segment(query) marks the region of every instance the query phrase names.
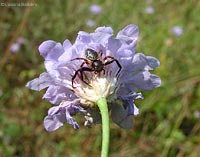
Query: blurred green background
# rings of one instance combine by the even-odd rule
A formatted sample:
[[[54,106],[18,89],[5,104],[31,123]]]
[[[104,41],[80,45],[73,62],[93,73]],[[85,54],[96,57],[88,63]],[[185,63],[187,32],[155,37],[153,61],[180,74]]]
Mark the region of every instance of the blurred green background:
[[[45,40],[51,39],[57,41],[62,42],[67,38],[73,42],[80,30],[92,32],[99,26],[111,26],[116,33],[125,26],[131,23],[138,25],[140,29],[140,37],[137,46],[137,52],[142,52],[147,55],[151,55],[156,57],[160,60],[161,66],[153,72],[162,78],[162,86],[149,92],[143,92],[145,99],[135,101],[140,110],[140,115],[134,118],[134,128],[128,131],[123,130],[111,122],[111,132],[110,157],[198,157],[200,153],[200,56],[200,0],[143,0],[139,1],[133,0],[90,0],[78,0],[54,1],[48,0],[44,1],[14,1],[15,4],[19,2],[21,6],[7,6],[13,2],[1,0],[0,13],[0,127],[0,157],[91,157],[100,156],[101,146],[101,125],[97,125],[90,129],[83,126],[83,121],[80,117],[76,116],[80,125],[80,129],[76,131],[68,123],[55,132],[49,133],[43,128],[43,119],[51,105],[47,102],[41,99],[45,91],[39,92],[32,91],[24,87],[26,83],[36,77],[44,71],[43,59],[38,52],[38,46]],[[97,14],[92,13],[89,8],[94,4],[101,6],[101,12]],[[178,36],[171,31],[174,26],[180,26],[183,32]],[[22,6],[26,2],[28,6]]]

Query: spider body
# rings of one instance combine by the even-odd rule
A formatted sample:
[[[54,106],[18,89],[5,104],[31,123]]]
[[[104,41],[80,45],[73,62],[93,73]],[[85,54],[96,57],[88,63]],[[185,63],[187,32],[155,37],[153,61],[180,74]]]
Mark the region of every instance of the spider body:
[[[98,60],[94,60],[92,63],[92,66],[91,66],[95,73],[102,72],[100,71],[104,70],[104,65],[102,61]]]
[[[83,73],[86,72],[94,72],[94,74],[97,74],[103,71],[105,75],[105,71],[104,68],[105,66],[114,62],[116,62],[117,65],[119,69],[116,75],[117,76],[121,70],[122,68],[118,60],[111,56],[107,56],[102,60],[101,61],[102,53],[104,52],[100,51],[99,56],[98,54],[95,50],[91,49],[87,49],[86,48],[85,53],[86,58],[75,58],[70,61],[79,60],[83,60],[83,62],[80,66],[80,70],[79,68],[72,77],[72,87],[75,88],[73,84],[74,84],[74,81],[77,75],[80,74],[80,79],[86,84],[91,87],[91,85],[87,82],[84,80]],[[87,67],[84,66],[84,64],[87,64]]]

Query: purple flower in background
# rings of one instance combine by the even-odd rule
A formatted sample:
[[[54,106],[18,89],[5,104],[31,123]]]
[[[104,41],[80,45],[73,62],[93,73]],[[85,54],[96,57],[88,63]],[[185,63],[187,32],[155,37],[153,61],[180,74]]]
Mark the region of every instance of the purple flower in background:
[[[69,40],[65,40],[63,44],[50,40],[43,42],[39,47],[40,55],[44,56],[46,72],[42,73],[39,77],[27,83],[28,88],[39,91],[45,88],[47,88],[43,98],[55,105],[49,109],[48,114],[44,120],[44,125],[47,131],[53,131],[59,128],[66,122],[72,125],[76,130],[80,127],[72,116],[73,116],[79,113],[83,115],[85,119],[85,126],[89,127],[93,124],[101,123],[101,118],[99,110],[96,103],[99,98],[104,97],[107,99],[108,105],[112,120],[122,128],[129,129],[133,127],[133,120],[132,115],[136,115],[140,113],[134,103],[134,99],[143,98],[141,93],[136,93],[137,90],[146,91],[151,90],[161,85],[161,79],[156,75],[150,73],[150,71],[158,67],[160,63],[157,59],[151,56],[145,56],[144,54],[135,52],[136,44],[138,37],[138,28],[136,25],[130,24],[118,32],[117,36],[113,38],[113,31],[111,27],[98,27],[93,33],[89,33],[81,31],[79,32],[74,44],[72,44]],[[93,62],[90,60],[88,61],[85,52],[87,49],[94,50],[98,55],[98,59],[103,65],[103,70],[97,73],[94,69],[91,71],[90,67]],[[121,65],[120,73],[119,70]]]
[[[88,27],[93,27],[95,25],[95,21],[91,20],[88,20],[86,24]]]
[[[149,14],[153,14],[155,11],[153,7],[149,6],[145,8],[145,13]]]
[[[13,43],[10,48],[10,51],[14,53],[17,53],[20,49],[21,45],[17,43]]]
[[[193,114],[195,118],[200,118],[200,111],[199,110],[195,110]]]
[[[95,14],[99,14],[103,11],[102,10],[101,6],[97,5],[98,4],[94,4],[92,5],[91,5],[89,9],[91,13]]]
[[[172,33],[176,36],[181,36],[183,33],[183,29],[179,26],[174,26],[172,29]]]
[[[16,42],[11,45],[10,50],[11,52],[16,53],[20,50],[21,46],[25,41],[25,39],[21,37],[17,39]]]
[[[23,37],[19,37],[18,39],[17,37],[16,43],[20,44],[24,44],[25,40]]]

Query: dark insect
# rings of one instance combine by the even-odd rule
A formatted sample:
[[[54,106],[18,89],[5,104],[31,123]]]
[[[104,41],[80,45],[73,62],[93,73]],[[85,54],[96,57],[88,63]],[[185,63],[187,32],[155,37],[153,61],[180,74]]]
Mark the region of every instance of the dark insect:
[[[101,50],[99,56],[98,54],[95,50],[91,49],[86,49],[85,52],[86,58],[75,58],[70,61],[79,60],[83,60],[83,62],[80,67],[80,69],[78,69],[72,77],[72,87],[75,88],[73,84],[74,84],[74,81],[77,75],[80,74],[80,79],[86,84],[91,87],[91,85],[87,82],[85,81],[83,76],[83,72],[95,72],[93,73],[97,74],[103,71],[105,73],[104,67],[109,64],[116,62],[116,63],[119,68],[118,72],[117,72],[116,76],[118,75],[122,68],[118,60],[117,60],[113,57],[112,56],[108,56],[104,57],[103,61],[100,60],[101,57],[103,52]],[[85,63],[86,65],[87,63],[87,67],[83,67]]]

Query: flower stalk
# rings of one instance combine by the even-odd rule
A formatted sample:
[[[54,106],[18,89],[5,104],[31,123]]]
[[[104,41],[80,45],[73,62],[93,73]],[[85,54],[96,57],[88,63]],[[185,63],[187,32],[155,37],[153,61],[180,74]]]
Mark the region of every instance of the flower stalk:
[[[109,136],[110,132],[109,123],[109,116],[108,107],[107,103],[106,98],[103,97],[97,100],[97,105],[99,108],[101,114],[102,120],[102,144],[101,157],[108,157],[109,147]]]

